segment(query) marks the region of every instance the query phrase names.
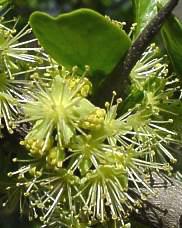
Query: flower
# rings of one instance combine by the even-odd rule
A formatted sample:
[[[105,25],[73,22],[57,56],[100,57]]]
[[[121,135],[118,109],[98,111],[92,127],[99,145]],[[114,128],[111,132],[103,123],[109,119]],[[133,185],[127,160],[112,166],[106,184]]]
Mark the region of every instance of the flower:
[[[114,100],[116,95],[115,91],[113,91],[113,96],[110,103],[108,102],[105,103],[105,109],[101,108],[95,107],[95,110],[87,116],[81,126],[85,129],[90,130],[91,134],[95,137],[105,140],[107,140],[107,143],[113,147],[118,143],[123,146],[127,146],[129,141],[130,142],[132,141],[126,136],[131,133],[131,128],[127,123],[127,118],[131,113],[131,111],[128,112],[120,116],[119,117],[117,113],[118,107],[122,101],[122,99],[121,98],[117,99],[116,104],[114,104]]]
[[[28,81],[24,80],[16,80],[8,79],[4,73],[1,73],[0,76],[0,128],[2,128],[5,126],[9,133],[13,133],[13,130],[16,126],[16,120],[20,114],[21,113],[20,108],[20,100],[24,99],[24,95],[22,94],[26,94],[26,91],[28,87],[29,89],[29,85]]]
[[[14,158],[13,161],[20,163],[24,165],[17,170],[13,172],[9,172],[8,176],[15,179],[17,178],[18,182],[14,184],[14,187],[12,183],[7,189],[9,194],[8,200],[4,204],[8,204],[11,198],[15,193],[19,193],[20,201],[20,213],[23,213],[23,210],[28,209],[29,218],[30,220],[39,218],[45,227],[46,226],[56,224],[69,224],[68,218],[70,218],[70,212],[73,217],[72,219],[79,214],[79,206],[80,202],[75,201],[74,195],[75,195],[79,192],[78,188],[79,184],[79,178],[71,172],[69,172],[65,169],[61,168],[58,170],[54,171],[51,169],[47,168],[46,161],[45,159],[35,159],[29,158],[23,159]],[[77,219],[78,224],[80,219]],[[78,202],[78,208],[76,205]]]
[[[78,168],[83,176],[84,175],[85,175],[93,165],[96,169],[98,167],[101,161],[101,160],[105,160],[105,152],[114,150],[114,147],[111,146],[104,142],[105,138],[101,137],[97,137],[93,135],[89,134],[87,135],[81,135],[75,136],[72,140],[70,146],[69,144],[69,149],[71,152],[71,158],[72,158],[70,166],[70,170],[74,171]]]
[[[41,49],[33,47],[27,47],[27,45],[31,45],[36,42],[36,39],[27,40],[21,42],[20,40],[25,37],[31,33],[31,29],[28,29],[28,25],[23,28],[20,32],[16,32],[15,28],[18,22],[18,19],[14,19],[7,21],[4,20],[4,15],[8,13],[10,9],[8,9],[0,18],[0,134],[2,138],[1,128],[6,127],[9,133],[13,133],[13,130],[16,126],[15,119],[17,120],[21,116],[20,105],[20,100],[22,101],[27,94],[27,88],[31,89],[31,82],[27,80],[21,78],[21,79],[14,80],[15,73],[19,73],[22,69],[24,72],[24,77],[26,72],[29,67],[29,63],[36,63],[40,62],[39,59],[44,59],[35,55],[41,53]],[[7,27],[7,24],[11,24],[15,25]]]
[[[125,193],[127,186],[127,181],[126,174],[124,169],[120,167],[114,167],[110,165],[100,165],[95,169],[87,173],[86,177],[82,179],[83,189],[82,191],[86,193],[84,195],[86,199],[85,204],[83,209],[88,212],[91,216],[91,221],[97,220],[97,219],[103,222],[107,219],[107,207],[109,207],[112,215],[112,219],[119,219],[124,226],[123,217],[125,214],[125,206],[127,199]]]
[[[131,114],[127,119],[126,122],[131,128],[133,132],[132,142],[136,144],[138,151],[146,151],[144,158],[146,161],[166,163],[170,161],[175,163],[175,159],[169,146],[172,143],[179,144],[180,142],[176,140],[177,135],[174,129],[173,131],[173,122],[178,114],[169,109],[172,103],[176,103],[176,98],[174,98],[174,94],[179,90],[179,80],[173,75],[168,75],[168,67],[164,60],[167,56],[159,57],[159,48],[154,45],[156,44],[151,44],[143,54],[142,58],[137,63],[130,74],[132,83],[131,88],[131,92],[132,96],[126,102],[126,106],[130,107],[130,110],[133,110]],[[141,95],[137,101],[137,103],[132,104],[132,99],[137,93]]]
[[[158,58],[160,50],[159,49],[155,44],[156,43],[152,43],[146,50],[136,64],[132,70],[130,76],[133,83],[132,82],[132,86],[136,86],[140,89],[142,85],[145,80],[148,76],[157,76],[158,78],[165,77],[167,76],[168,72],[168,66],[165,62],[164,64],[164,60],[166,57],[167,56],[159,57]]]
[[[26,117],[22,122],[30,121],[34,124],[32,129],[26,137],[24,142],[21,143],[25,144],[29,149],[31,146],[31,152],[36,154],[43,155],[45,151],[49,150],[53,142],[54,142],[61,148],[68,144],[73,136],[77,131],[82,132],[79,125],[84,116],[91,112],[95,107],[85,98],[79,95],[79,93],[83,88],[85,82],[82,78],[74,85],[76,86],[70,88],[70,78],[67,82],[67,79],[58,75],[53,78],[51,83],[50,88],[41,86],[41,84],[37,83],[36,97],[34,94],[34,92],[30,94],[31,99],[27,99],[23,107]]]
[[[41,48],[37,47],[27,47],[27,45],[31,45],[31,44],[36,42],[38,40],[36,39],[32,39],[24,41],[21,42],[20,40],[30,34],[32,30],[27,27],[30,25],[27,25],[21,30],[17,33],[15,28],[18,22],[18,18],[11,29],[4,24],[8,24],[2,20],[1,19],[0,26],[0,34],[1,38],[0,41],[0,60],[1,72],[6,71],[9,77],[13,79],[13,74],[12,72],[20,71],[21,67],[21,65],[20,61],[21,61],[25,63],[36,63],[40,62],[40,59],[43,59],[43,56],[37,56],[37,54],[41,54]]]

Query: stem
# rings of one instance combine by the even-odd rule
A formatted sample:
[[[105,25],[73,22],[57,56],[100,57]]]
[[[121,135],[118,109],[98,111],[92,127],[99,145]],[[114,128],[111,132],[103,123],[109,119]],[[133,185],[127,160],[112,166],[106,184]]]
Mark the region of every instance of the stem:
[[[165,21],[172,11],[177,4],[179,0],[170,0],[148,24],[143,31],[137,38],[132,45],[128,51],[128,52],[124,59],[120,63],[108,77],[103,84],[96,95],[93,99],[96,104],[99,105],[103,106],[106,100],[110,99],[112,95],[112,91],[116,91],[118,97],[125,97],[128,95],[128,91],[130,83],[130,81],[129,76],[132,69],[140,58],[142,54],[163,25]]]

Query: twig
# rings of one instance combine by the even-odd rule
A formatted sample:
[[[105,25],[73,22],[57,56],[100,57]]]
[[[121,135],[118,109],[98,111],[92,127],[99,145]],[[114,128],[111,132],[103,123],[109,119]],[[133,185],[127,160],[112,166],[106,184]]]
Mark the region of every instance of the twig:
[[[142,54],[150,43],[154,37],[158,32],[164,23],[166,19],[170,14],[174,8],[178,3],[179,0],[170,0],[149,23],[145,28],[143,31],[134,42],[128,51],[127,55],[125,57],[123,62],[123,58],[120,64],[119,64],[108,78],[103,84],[99,91],[98,90],[99,95],[99,97],[97,93],[96,95],[93,100],[94,100],[97,105],[101,105],[112,96],[112,90],[116,91],[118,97],[126,97],[128,92],[128,88],[130,84],[129,76],[132,69],[140,58]]]

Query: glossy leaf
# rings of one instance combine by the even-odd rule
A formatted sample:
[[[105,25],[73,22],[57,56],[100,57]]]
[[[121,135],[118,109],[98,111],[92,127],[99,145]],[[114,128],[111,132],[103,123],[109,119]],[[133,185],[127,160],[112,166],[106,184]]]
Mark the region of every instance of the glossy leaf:
[[[165,6],[168,2],[168,0],[132,0],[134,10],[135,14],[135,21],[137,24],[136,29],[134,33],[134,39],[142,32],[145,27],[153,18],[157,13],[158,11],[158,6],[162,7]]]
[[[170,58],[174,68],[176,72],[182,75],[182,24],[175,16],[171,16],[166,22],[161,31],[162,35],[163,42]]]
[[[135,21],[137,24],[136,29],[134,33],[134,39],[142,32],[145,27],[151,20],[156,14],[157,12],[157,8],[156,1],[152,0],[132,0],[135,14]]]
[[[37,38],[46,51],[60,64],[69,68],[73,66],[77,65],[82,72],[85,70],[85,65],[90,65],[92,75],[97,75],[97,77],[109,74],[114,68],[125,54],[130,45],[130,40],[125,32],[118,26],[114,24],[108,19],[93,10],[85,9],[80,9],[70,13],[64,14],[57,17],[52,17],[44,13],[38,12],[33,13],[30,18],[30,23]]]

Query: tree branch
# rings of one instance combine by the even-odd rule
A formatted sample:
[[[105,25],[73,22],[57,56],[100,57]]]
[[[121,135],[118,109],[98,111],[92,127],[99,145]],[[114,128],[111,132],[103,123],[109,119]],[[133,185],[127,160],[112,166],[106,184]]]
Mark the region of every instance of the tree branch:
[[[150,195],[147,199],[143,204],[143,207],[140,209],[138,214],[133,214],[134,218],[141,223],[149,225],[153,228],[182,228],[182,185],[180,182],[173,178],[163,178],[165,177],[156,173],[152,173],[152,175],[151,186],[154,191],[158,191],[156,195]]]
[[[172,11],[177,4],[179,0],[170,0],[159,12],[149,23],[145,28],[143,31],[134,42],[128,51],[127,55],[125,57],[124,61],[122,60],[121,62],[108,77],[96,94],[93,100],[96,104],[96,105],[100,105],[102,106],[105,102],[107,100],[112,96],[112,91],[116,91],[118,97],[122,97],[122,98],[127,96],[130,83],[130,81],[129,76],[132,69],[140,58],[142,54],[150,43],[154,37],[158,32],[168,16],[169,16]],[[101,97],[100,95],[101,93],[102,95]],[[99,96],[98,95],[99,92]]]

